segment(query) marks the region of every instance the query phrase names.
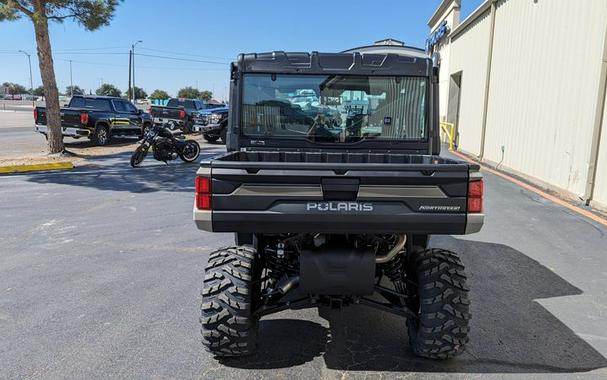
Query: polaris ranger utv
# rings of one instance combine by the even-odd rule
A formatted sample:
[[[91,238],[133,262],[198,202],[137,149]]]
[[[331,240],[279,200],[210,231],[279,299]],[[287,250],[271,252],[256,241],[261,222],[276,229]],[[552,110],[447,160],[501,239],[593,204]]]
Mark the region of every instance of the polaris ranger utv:
[[[339,308],[358,303],[406,317],[411,348],[417,356],[445,360],[462,352],[468,340],[469,301],[464,266],[455,253],[427,247],[430,234],[468,234],[480,231],[483,223],[483,181],[477,165],[440,157],[438,110],[438,70],[430,59],[421,54],[302,53],[241,54],[231,66],[230,108],[227,153],[202,162],[197,174],[194,219],[199,230],[235,233],[235,245],[210,254],[202,291],[202,332],[205,349],[218,356],[238,356],[252,354],[256,346],[258,323],[260,317],[287,309],[327,306]]]

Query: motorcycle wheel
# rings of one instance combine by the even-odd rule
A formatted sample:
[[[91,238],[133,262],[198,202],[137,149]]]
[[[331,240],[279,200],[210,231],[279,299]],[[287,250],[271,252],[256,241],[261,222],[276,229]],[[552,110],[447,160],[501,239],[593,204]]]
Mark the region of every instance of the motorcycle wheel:
[[[148,149],[141,145],[136,150],[131,157],[130,161],[130,165],[134,168],[139,166],[144,159],[147,154]]]
[[[194,161],[199,157],[200,151],[200,147],[198,143],[196,141],[192,140],[187,140],[180,155],[179,155],[181,159],[185,162],[189,163]]]

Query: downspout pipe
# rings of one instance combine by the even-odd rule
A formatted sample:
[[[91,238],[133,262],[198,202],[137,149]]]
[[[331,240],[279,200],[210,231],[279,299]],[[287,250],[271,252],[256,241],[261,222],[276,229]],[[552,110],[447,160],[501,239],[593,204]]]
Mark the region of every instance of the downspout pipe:
[[[486,74],[485,87],[483,111],[481,135],[480,143],[479,158],[480,161],[484,160],[486,131],[487,127],[488,110],[490,86],[492,66],[492,58],[493,54],[494,38],[496,14],[497,0],[491,0],[490,22],[489,45],[487,59],[487,70]]]
[[[586,187],[583,199],[588,206],[593,199],[594,194],[601,140],[604,120],[604,110],[606,101],[607,81],[607,24],[604,38],[604,42],[602,56],[601,68],[595,113],[593,131],[587,177]]]

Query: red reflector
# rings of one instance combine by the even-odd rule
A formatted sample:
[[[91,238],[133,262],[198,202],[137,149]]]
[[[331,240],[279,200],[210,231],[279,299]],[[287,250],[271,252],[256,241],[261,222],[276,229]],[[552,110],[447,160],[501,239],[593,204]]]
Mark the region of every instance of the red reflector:
[[[200,194],[196,196],[196,205],[197,209],[202,210],[210,210],[211,208],[211,195],[209,194]]]
[[[469,198],[468,201],[468,208],[467,212],[470,213],[482,213],[483,209],[483,199],[481,198]]]
[[[468,192],[467,213],[483,213],[483,204],[484,184],[483,180],[479,180],[470,182],[468,186]]]
[[[196,208],[200,210],[211,210],[211,179],[208,177],[197,176],[195,184],[196,192]]]
[[[474,181],[469,183],[468,192],[468,197],[477,198],[482,198],[483,196],[484,188],[484,184],[483,180],[478,180],[480,181]]]
[[[179,113],[179,118],[181,119],[185,119],[186,114],[184,110],[181,110]]]
[[[80,123],[83,125],[87,125],[88,123],[89,116],[88,113],[84,113],[84,112],[80,114]]]
[[[209,177],[196,177],[196,193],[207,193],[207,194],[211,193],[211,182]]]
[[[38,119],[38,110],[35,109],[33,113],[34,117],[34,120],[37,121]]]

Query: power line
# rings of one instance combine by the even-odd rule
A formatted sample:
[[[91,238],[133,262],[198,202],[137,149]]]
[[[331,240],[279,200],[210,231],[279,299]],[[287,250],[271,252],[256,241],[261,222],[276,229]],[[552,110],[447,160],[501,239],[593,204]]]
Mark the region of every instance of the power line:
[[[184,56],[196,57],[203,58],[218,59],[231,61],[233,58],[220,57],[214,56],[209,56],[186,53],[183,53],[172,51],[158,49],[146,48],[141,47],[140,50],[144,50],[158,52],[172,54]]]
[[[116,47],[104,47],[90,48],[70,49],[55,50],[55,52],[66,52],[64,53],[70,52],[89,51],[100,50],[104,50],[123,49],[128,49],[128,46],[118,46]]]
[[[223,62],[211,61],[203,60],[199,60],[186,58],[182,58],[166,56],[154,55],[148,54],[136,53],[136,55],[140,56],[156,58],[175,60],[180,61],[195,62],[211,64],[227,65],[229,63]]]
[[[130,53],[126,52],[71,52],[67,53],[61,52],[55,52],[52,54],[65,55],[127,55]]]
[[[203,71],[223,71],[226,69],[214,68],[204,68],[182,67],[176,67],[154,66],[144,66],[146,65],[140,66],[138,64],[138,68],[144,69],[161,70],[180,70]],[[73,63],[85,64],[92,65],[114,67],[123,68],[127,68],[127,64],[122,65],[120,64],[115,64],[99,62],[92,62],[75,60],[71,60]],[[60,61],[69,62],[70,60],[64,59],[59,59]]]

